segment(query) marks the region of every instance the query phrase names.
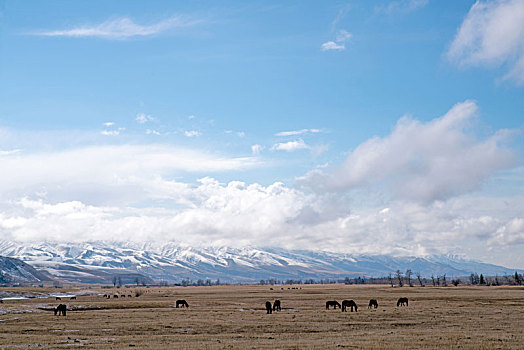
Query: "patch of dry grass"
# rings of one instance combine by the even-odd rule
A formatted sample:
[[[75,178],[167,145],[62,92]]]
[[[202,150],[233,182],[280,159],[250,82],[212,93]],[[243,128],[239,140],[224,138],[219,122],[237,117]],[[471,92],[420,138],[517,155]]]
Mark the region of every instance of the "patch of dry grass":
[[[106,299],[101,296],[79,296],[76,300],[32,299],[7,301],[0,305],[0,347],[4,349],[42,346],[49,348],[78,347],[108,349],[119,349],[132,347],[158,349],[189,348],[227,349],[232,348],[300,349],[304,348],[405,349],[411,348],[522,349],[524,345],[524,287],[502,287],[392,288],[384,286],[303,285],[298,289],[263,286],[171,287],[143,288],[144,294],[138,298]],[[359,313],[325,310],[325,300],[354,299],[359,306]],[[42,310],[63,302],[77,311],[68,312],[66,317],[54,316],[52,311]],[[283,310],[267,316],[264,306],[265,301],[281,300]],[[396,301],[401,295],[409,298],[409,307],[396,307]],[[176,299],[186,299],[190,309],[174,308]],[[379,308],[375,310],[366,309],[370,298],[378,300]],[[32,290],[16,288],[18,292],[31,291],[46,292],[41,289]],[[137,287],[124,292],[133,295]]]

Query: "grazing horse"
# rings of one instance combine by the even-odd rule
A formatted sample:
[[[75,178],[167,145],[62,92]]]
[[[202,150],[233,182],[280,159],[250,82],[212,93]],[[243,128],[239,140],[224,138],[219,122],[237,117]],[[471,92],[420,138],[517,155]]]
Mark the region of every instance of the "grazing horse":
[[[272,314],[272,306],[271,302],[267,301],[265,304],[266,309],[267,313],[268,314]]]
[[[184,300],[177,300],[176,303],[175,307],[177,308],[182,307],[182,308],[186,307],[187,308],[189,307],[188,303]]]
[[[404,297],[400,298],[399,298],[397,302],[397,307],[400,306],[408,306],[408,298]]]
[[[281,311],[281,305],[280,300],[275,300],[274,304],[273,305],[273,311]]]
[[[113,298],[119,298],[119,296],[118,295],[114,295]]]
[[[131,298],[133,296],[130,294],[129,293],[128,298]]]
[[[377,300],[373,299],[370,299],[368,306],[368,309],[375,308],[375,309],[378,308],[378,304]]]
[[[67,308],[65,304],[59,304],[54,310],[54,314],[56,317],[57,313],[59,317],[61,315],[66,316],[66,312]]]
[[[76,300],[77,299],[76,296],[72,296],[71,298],[70,296],[70,300]]]
[[[56,300],[61,300],[61,297],[56,297]]]
[[[122,297],[120,298],[125,298],[127,296],[124,294],[120,296]]]
[[[333,306],[334,309],[338,308],[337,307],[337,305],[340,309],[341,307],[340,303],[336,302],[338,301],[332,300],[334,301],[327,301],[326,304],[326,310],[328,310],[330,306]]]
[[[353,308],[355,308],[355,312],[359,311],[358,310],[358,308],[356,304],[353,300],[344,300],[342,303],[342,312],[348,311],[345,309],[348,307],[352,308],[351,309],[351,312],[353,312]]]

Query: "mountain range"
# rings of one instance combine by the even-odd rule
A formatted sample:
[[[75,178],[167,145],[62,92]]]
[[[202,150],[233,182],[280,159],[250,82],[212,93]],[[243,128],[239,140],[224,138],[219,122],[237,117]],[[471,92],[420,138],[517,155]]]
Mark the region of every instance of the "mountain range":
[[[176,243],[157,244],[149,243],[112,242],[57,243],[47,242],[27,244],[14,242],[0,241],[0,255],[20,259],[37,270],[64,281],[90,283],[113,283],[117,275],[122,283],[150,283],[162,281],[170,283],[179,283],[184,280],[196,281],[200,279],[236,283],[247,283],[271,279],[280,280],[335,279],[360,277],[377,277],[386,276],[399,270],[404,272],[408,269],[427,277],[433,275],[466,276],[472,273],[482,273],[486,275],[498,275],[513,274],[515,269],[469,260],[447,255],[420,257],[396,257],[385,255],[352,255],[320,251],[290,250],[271,248],[192,247]]]

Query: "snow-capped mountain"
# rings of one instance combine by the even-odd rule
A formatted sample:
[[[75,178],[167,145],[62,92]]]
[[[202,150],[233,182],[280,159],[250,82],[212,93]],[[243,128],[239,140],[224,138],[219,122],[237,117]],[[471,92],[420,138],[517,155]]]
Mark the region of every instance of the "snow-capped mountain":
[[[366,276],[385,276],[397,270],[419,272],[424,276],[437,275],[464,276],[474,272],[489,275],[513,274],[515,270],[499,266],[446,256],[416,257],[362,256],[300,250],[289,250],[270,248],[240,248],[220,247],[196,248],[175,243],[162,244],[109,242],[63,243],[53,243],[25,244],[0,241],[0,255],[19,258],[36,268],[41,269],[58,278],[71,281],[109,283],[115,275],[121,276],[126,284],[141,279],[149,283],[150,279],[158,281],[177,282],[187,279],[191,280],[206,279],[234,282],[254,282],[271,278],[283,280],[290,279],[318,279]]]
[[[33,267],[26,263],[18,259],[14,258],[0,256],[0,284],[6,283],[10,284],[17,283],[33,283],[46,281],[50,281],[51,279],[49,275],[40,271],[38,271]]]

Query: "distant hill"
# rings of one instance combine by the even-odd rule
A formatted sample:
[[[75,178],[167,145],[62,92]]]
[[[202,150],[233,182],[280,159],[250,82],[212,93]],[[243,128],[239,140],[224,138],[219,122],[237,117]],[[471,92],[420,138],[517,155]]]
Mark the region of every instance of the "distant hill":
[[[37,271],[34,267],[18,259],[9,257],[0,256],[0,284],[27,283],[34,283],[39,282],[50,281],[53,279],[46,273],[41,271]]]
[[[124,283],[153,283],[153,281],[180,282],[188,279],[193,281],[207,279],[241,283],[256,282],[272,278],[281,280],[292,279],[338,279],[346,277],[381,277],[393,273],[398,269],[404,272],[408,268],[427,277],[433,275],[466,276],[472,273],[482,273],[486,275],[512,275],[516,270],[500,266],[473,261],[450,256],[406,257],[352,255],[313,251],[295,251],[279,249],[245,248],[240,249],[227,247],[213,248],[195,248],[173,243],[159,245],[149,244],[102,242],[72,243],[41,243],[29,245],[0,241],[0,254],[21,259],[32,266],[62,280],[74,282],[111,284],[116,276]]]

